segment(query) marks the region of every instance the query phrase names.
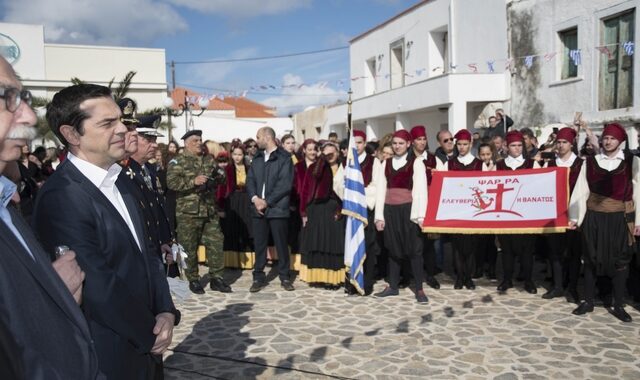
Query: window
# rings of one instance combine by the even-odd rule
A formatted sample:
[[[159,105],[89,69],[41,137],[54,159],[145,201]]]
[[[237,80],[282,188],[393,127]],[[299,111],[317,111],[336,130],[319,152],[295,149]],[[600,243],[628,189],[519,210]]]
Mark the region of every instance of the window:
[[[365,96],[371,95],[376,92],[376,58],[372,57],[365,62],[365,77],[364,81],[365,87]]]
[[[432,76],[444,74],[450,71],[448,56],[448,37],[447,26],[443,26],[431,32],[430,33],[428,52],[429,68],[429,75]]]
[[[395,42],[390,45],[390,69],[391,89],[392,89],[404,86],[404,74],[405,72],[404,67],[405,63],[404,58],[404,38]]]
[[[561,80],[578,77],[578,67],[570,57],[570,51],[578,49],[578,31],[576,27],[560,32],[559,33],[559,38],[562,45],[561,76]]]
[[[633,105],[633,55],[626,54],[625,43],[634,41],[635,9],[602,20],[600,31],[600,46],[607,46],[608,54],[600,54],[599,77],[599,110],[605,110],[629,107]]]

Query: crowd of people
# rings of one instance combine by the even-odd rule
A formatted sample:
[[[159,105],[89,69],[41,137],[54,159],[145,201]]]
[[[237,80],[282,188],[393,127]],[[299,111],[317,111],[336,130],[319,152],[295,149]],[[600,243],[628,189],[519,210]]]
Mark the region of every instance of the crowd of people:
[[[426,128],[420,125],[368,141],[365,131],[353,130],[354,143],[364,182],[368,221],[365,232],[364,290],[352,287],[344,261],[345,216],[341,213],[348,142],[331,133],[326,140],[296,142],[293,135],[277,137],[272,127],[261,127],[254,138],[227,142],[202,141],[202,130],[189,130],[181,137],[182,146],[174,141],[158,144],[160,115],[137,116],[135,100],[127,98],[115,102],[108,87],[89,84],[74,85],[58,92],[47,107],[46,117],[49,127],[63,145],[61,149],[27,148],[35,136],[36,117],[30,106],[31,94],[23,88],[9,63],[0,58],[0,246],[7,257],[0,269],[0,360],[1,378],[94,379],[162,378],[162,354],[172,341],[173,328],[182,318],[173,303],[166,278],[184,275],[193,294],[205,294],[198,263],[206,262],[210,289],[224,293],[233,292],[223,273],[230,267],[254,270],[250,292],[259,292],[268,285],[265,269],[269,263],[276,268],[282,289],[295,291],[291,273],[297,272],[299,281],[324,288],[371,295],[377,280],[385,280],[388,286],[373,295],[379,298],[398,296],[400,287],[412,286],[417,303],[429,302],[423,283],[436,291],[442,287],[435,276],[442,272],[444,245],[452,243],[454,289],[475,289],[474,278],[497,280],[497,266],[503,268],[497,291],[506,292],[520,279],[526,293],[537,294],[533,267],[536,257],[547,260],[553,285],[541,296],[546,299],[566,296],[579,305],[572,313],[580,315],[593,311],[596,292],[612,306],[612,315],[625,322],[632,321],[624,306],[626,292],[639,296],[635,235],[640,235],[640,217],[633,208],[640,200],[640,159],[629,151],[626,130],[618,123],[605,124],[599,137],[582,122],[556,130],[542,146],[529,128],[514,129],[514,122],[499,109],[484,134],[465,130],[437,132],[437,148],[431,154]],[[562,234],[424,234],[422,228],[433,171],[507,171],[559,166],[569,168],[569,229]],[[585,145],[577,147],[578,132],[587,133]],[[581,296],[577,284],[582,272],[584,286]],[[181,264],[180,246],[188,254]]]

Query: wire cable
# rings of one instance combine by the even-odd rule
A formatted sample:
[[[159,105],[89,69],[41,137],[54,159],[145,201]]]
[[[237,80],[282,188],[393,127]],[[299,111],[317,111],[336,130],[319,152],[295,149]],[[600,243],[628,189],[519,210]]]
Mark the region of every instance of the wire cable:
[[[299,52],[295,53],[267,56],[255,57],[244,58],[230,59],[219,59],[196,61],[173,61],[167,62],[167,65],[176,64],[207,64],[243,62],[247,62],[265,60],[285,58],[298,56],[318,54],[335,51],[344,50],[349,48],[349,46],[343,46],[341,47],[333,48],[310,51]]]

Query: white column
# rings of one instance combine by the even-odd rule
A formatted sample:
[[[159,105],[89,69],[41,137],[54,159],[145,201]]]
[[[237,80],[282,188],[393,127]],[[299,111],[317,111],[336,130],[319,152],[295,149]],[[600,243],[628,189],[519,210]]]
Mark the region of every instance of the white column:
[[[460,101],[459,102],[455,102],[449,107],[448,114],[448,130],[453,134],[462,129],[467,129],[467,107],[466,102]]]

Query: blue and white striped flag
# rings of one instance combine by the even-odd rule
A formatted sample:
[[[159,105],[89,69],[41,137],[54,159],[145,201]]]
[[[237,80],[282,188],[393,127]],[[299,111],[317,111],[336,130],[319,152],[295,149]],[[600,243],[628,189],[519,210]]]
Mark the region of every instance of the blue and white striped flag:
[[[575,66],[577,66],[581,65],[581,50],[579,49],[575,49],[577,50],[570,50],[569,55],[573,62]]]
[[[367,224],[367,209],[363,176],[361,170],[352,130],[350,131],[347,164],[345,168],[345,187],[342,213],[347,216],[346,225],[344,260],[345,266],[350,267],[349,274],[349,278],[351,283],[361,295],[364,295],[364,270],[363,266],[366,255],[366,250],[364,229]]]
[[[634,53],[634,49],[635,45],[633,41],[628,41],[622,44],[625,51],[628,56],[632,56]]]

